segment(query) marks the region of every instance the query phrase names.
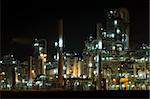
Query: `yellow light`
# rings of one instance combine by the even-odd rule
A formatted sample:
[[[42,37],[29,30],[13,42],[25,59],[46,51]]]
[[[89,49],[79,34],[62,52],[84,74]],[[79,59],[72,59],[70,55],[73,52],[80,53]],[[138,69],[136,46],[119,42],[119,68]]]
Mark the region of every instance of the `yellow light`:
[[[44,66],[44,69],[46,69],[46,66]]]
[[[42,57],[45,55],[41,54],[39,55]]]
[[[46,62],[46,58],[44,58],[43,61]]]
[[[116,79],[113,79],[113,82],[116,82]]]
[[[44,54],[44,57],[47,57],[47,54]]]
[[[32,70],[32,73],[34,73],[34,70]]]

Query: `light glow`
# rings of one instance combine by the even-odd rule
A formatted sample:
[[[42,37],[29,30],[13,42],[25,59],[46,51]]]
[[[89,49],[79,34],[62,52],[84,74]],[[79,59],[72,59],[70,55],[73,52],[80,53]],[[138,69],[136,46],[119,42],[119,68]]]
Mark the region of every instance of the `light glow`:
[[[116,31],[118,35],[120,33],[120,29],[118,29]]]
[[[61,37],[59,40],[59,47],[63,47],[63,39]]]
[[[117,25],[117,20],[114,20],[114,25]]]
[[[100,49],[102,49],[102,43],[101,39],[98,43],[99,50]]]

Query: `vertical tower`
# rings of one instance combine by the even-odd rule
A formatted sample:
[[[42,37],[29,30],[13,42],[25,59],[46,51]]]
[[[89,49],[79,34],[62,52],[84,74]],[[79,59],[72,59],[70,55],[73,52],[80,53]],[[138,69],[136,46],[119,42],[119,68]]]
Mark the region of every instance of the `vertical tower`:
[[[30,56],[29,59],[29,66],[28,71],[29,75],[28,73],[29,77],[29,80],[32,80],[33,76],[32,71],[32,56]]]
[[[130,23],[129,19],[130,21],[129,14],[128,10],[124,8],[120,8],[119,10],[118,8],[117,15],[117,16],[120,20],[120,25],[122,30],[122,34],[125,34],[123,35],[125,36],[122,35],[122,41],[124,45],[124,49],[129,49],[129,37],[130,27]]]
[[[61,87],[63,84],[63,21],[61,18],[58,22],[59,27],[58,25],[59,40],[59,55],[58,68],[58,81]]]
[[[44,39],[35,39],[34,44],[34,66],[35,72],[37,75],[40,74],[45,74],[46,65],[45,64],[47,57],[47,41]]]
[[[106,15],[106,30],[102,31],[101,35],[102,39],[103,46],[103,50],[107,51],[107,54],[114,55],[119,55],[119,54],[121,55],[123,51],[127,50],[128,48],[129,50],[129,26],[130,28],[129,23],[129,14],[127,9],[123,8],[119,8],[119,9],[112,10],[107,12]],[[103,60],[109,60],[107,55],[106,54],[103,58]],[[116,59],[118,59],[117,56]]]
[[[102,25],[102,23],[97,23],[96,26],[97,38],[98,39],[100,39],[102,30],[103,30]]]

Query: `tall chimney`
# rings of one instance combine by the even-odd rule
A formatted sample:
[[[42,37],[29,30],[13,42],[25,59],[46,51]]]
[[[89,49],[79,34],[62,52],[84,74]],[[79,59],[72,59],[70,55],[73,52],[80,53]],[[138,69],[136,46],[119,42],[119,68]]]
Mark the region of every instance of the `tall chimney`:
[[[59,55],[58,68],[58,84],[59,82],[60,86],[63,86],[63,21],[61,18],[58,22],[58,26],[59,24],[58,28],[59,40]]]
[[[101,32],[102,24],[101,23],[97,23],[96,26],[97,32],[96,30],[97,34],[97,39],[100,39]]]

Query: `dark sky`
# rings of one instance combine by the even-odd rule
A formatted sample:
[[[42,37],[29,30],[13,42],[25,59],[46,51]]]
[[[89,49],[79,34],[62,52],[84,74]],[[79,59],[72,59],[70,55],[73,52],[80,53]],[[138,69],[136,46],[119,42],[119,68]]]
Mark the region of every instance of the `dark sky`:
[[[15,54],[18,59],[25,58],[32,53],[32,41],[35,37],[39,37],[46,38],[50,44],[48,49],[50,53],[50,58],[54,50],[54,46],[53,48],[54,42],[58,39],[57,30],[57,19],[61,16],[64,20],[64,34],[65,50],[81,52],[83,48],[84,44],[84,40],[86,40],[89,35],[96,35],[96,23],[104,20],[104,9],[108,9],[115,8],[124,7],[128,9],[130,13],[130,22],[131,26],[130,39],[130,45],[135,49],[141,42],[148,43],[149,31],[149,9],[148,0],[92,0],[54,0],[52,3],[52,0],[3,0],[2,5],[2,53],[3,55],[8,53],[12,50]]]

